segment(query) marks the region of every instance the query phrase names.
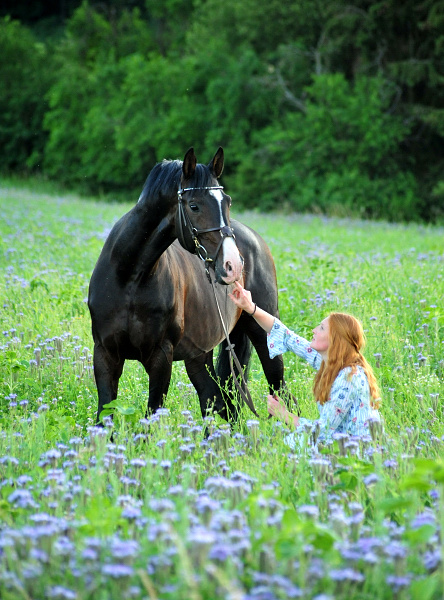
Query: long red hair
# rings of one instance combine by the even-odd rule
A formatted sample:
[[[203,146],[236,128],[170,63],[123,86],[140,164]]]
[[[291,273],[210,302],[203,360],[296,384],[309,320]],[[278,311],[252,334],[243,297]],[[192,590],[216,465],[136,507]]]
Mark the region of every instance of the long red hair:
[[[356,367],[361,365],[367,377],[371,396],[370,403],[372,408],[380,408],[380,392],[372,368],[361,353],[365,343],[365,337],[361,322],[353,316],[343,313],[332,312],[329,316],[329,341],[327,362],[322,361],[320,368],[315,377],[313,387],[313,392],[317,401],[323,404],[328,400],[331,388],[339,372],[346,367],[352,367],[352,374],[356,374]]]

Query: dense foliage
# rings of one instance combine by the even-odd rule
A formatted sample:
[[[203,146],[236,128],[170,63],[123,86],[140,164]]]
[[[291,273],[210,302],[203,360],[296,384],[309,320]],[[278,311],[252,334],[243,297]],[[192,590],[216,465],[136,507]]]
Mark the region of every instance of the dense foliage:
[[[279,208],[392,219],[441,219],[444,211],[444,1],[436,0],[418,4],[412,0],[356,1],[266,0],[195,0],[192,4],[183,0],[132,2],[109,1],[98,5],[85,3],[70,12],[62,34],[37,42],[28,26],[7,19],[0,22],[0,48],[7,59],[0,64],[0,78],[11,83],[0,90],[1,165],[11,170],[40,169],[48,176],[88,191],[128,195],[139,187],[154,163],[163,158],[181,158],[188,147],[194,145],[199,156],[211,156],[220,144],[228,152],[224,184],[244,207],[264,209]]]
[[[109,228],[131,205],[113,205],[15,188],[2,182],[0,189],[0,445],[0,597],[4,600],[28,599],[81,600],[283,600],[288,598],[335,600],[441,600],[444,594],[442,529],[444,504],[443,419],[444,332],[442,228],[302,216],[295,219],[246,213],[237,217],[257,229],[270,244],[277,267],[282,321],[305,335],[332,310],[348,310],[362,319],[368,341],[365,353],[381,385],[385,432],[372,428],[373,437],[352,438],[342,433],[332,444],[311,448],[307,437],[293,453],[283,441],[287,429],[275,419],[268,420],[264,397],[267,387],[257,356],[253,357],[249,386],[261,418],[253,421],[246,410],[231,428],[216,416],[206,417],[210,435],[206,439],[199,403],[182,362],[174,363],[172,381],[164,410],[145,419],[148,379],[140,363],[127,361],[113,407],[114,419],[104,428],[94,428],[97,397],[92,372],[92,342],[86,298],[88,280]],[[285,354],[286,379],[305,416],[316,419],[316,409],[311,393],[313,370],[297,356]]]

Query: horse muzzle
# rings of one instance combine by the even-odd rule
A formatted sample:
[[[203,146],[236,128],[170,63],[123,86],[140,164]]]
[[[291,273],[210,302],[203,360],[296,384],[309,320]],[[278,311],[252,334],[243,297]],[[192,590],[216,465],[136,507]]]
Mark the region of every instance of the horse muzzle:
[[[225,237],[215,263],[215,269],[216,281],[220,284],[225,285],[229,285],[242,278],[244,264],[244,260],[240,253],[236,243],[234,237]]]

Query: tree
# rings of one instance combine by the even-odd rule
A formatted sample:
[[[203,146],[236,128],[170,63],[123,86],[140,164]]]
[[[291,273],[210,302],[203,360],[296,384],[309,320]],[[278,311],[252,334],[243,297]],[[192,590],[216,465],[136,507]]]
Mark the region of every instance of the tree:
[[[47,137],[42,125],[44,114],[47,108],[45,96],[53,80],[52,60],[45,45],[37,41],[31,32],[17,21],[13,21],[6,17],[0,21],[0,44],[2,59],[0,63],[0,79],[2,83],[0,87],[0,155],[3,169],[24,171],[39,167]]]

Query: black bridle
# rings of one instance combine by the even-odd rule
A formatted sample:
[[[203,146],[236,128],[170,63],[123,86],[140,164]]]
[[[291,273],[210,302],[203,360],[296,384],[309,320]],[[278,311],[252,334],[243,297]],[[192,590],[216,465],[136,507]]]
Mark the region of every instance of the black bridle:
[[[179,188],[178,193],[178,203],[176,215],[176,233],[178,240],[182,247],[192,254],[196,254],[205,264],[205,268],[208,278],[211,284],[209,269],[211,265],[215,268],[215,264],[219,253],[225,238],[231,237],[235,240],[234,230],[229,225],[219,226],[203,229],[197,229],[192,222],[185,207],[185,202],[182,195],[185,192],[197,190],[210,190],[223,189],[223,186],[209,186],[207,187]],[[205,233],[213,232],[214,231],[220,231],[221,239],[213,256],[209,255],[206,249],[200,242],[198,236]]]

